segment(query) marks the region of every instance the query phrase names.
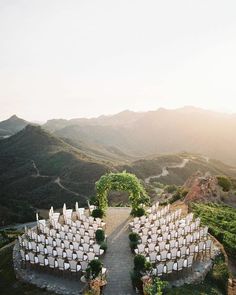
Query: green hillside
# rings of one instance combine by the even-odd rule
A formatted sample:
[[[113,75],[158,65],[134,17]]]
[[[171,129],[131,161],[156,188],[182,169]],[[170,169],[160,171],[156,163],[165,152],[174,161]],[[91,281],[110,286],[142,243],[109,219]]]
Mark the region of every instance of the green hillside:
[[[28,125],[25,129],[7,139],[0,141],[0,207],[1,217],[0,224],[4,224],[12,222],[20,222],[32,219],[34,208],[47,208],[52,205],[58,208],[62,206],[65,201],[71,207],[77,200],[81,206],[86,203],[86,199],[94,193],[94,183],[105,173],[113,168],[106,163],[90,158],[78,150],[53,135],[38,127]]]

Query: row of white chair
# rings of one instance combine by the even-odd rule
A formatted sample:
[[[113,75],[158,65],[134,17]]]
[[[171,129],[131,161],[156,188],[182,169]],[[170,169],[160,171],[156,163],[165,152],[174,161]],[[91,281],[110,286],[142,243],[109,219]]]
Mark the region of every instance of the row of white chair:
[[[212,240],[209,239],[205,241],[202,241],[199,243],[194,244],[194,243],[188,246],[184,246],[171,248],[167,249],[165,248],[161,248],[158,246],[153,248],[153,244],[150,248],[151,243],[148,248],[142,247],[140,247],[134,250],[136,254],[141,254],[147,257],[149,257],[151,262],[153,262],[157,260],[160,261],[164,261],[172,259],[176,259],[176,257],[184,257],[187,255],[192,255],[196,253],[200,253],[206,251],[210,251],[212,243]],[[139,245],[142,246],[144,245]]]

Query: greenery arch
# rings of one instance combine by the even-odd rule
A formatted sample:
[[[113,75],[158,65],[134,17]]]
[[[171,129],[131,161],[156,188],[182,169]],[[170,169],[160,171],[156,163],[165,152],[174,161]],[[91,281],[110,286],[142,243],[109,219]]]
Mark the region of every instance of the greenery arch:
[[[129,193],[129,200],[131,204],[133,213],[144,205],[150,203],[150,199],[141,183],[135,175],[125,171],[120,173],[108,173],[102,176],[95,184],[96,188],[96,197],[99,209],[101,209],[104,213],[108,205],[108,201],[107,196],[108,198],[109,191],[114,190],[121,191],[125,191]]]

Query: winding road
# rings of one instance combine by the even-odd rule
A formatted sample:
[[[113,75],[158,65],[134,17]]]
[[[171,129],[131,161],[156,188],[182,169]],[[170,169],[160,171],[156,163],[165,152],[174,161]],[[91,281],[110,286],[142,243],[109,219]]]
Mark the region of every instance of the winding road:
[[[183,168],[187,165],[186,164],[191,160],[186,158],[179,164],[174,164],[167,167],[163,167],[161,173],[157,175],[153,175],[148,177],[145,179],[145,183],[149,184],[151,179],[163,177],[165,177],[169,175],[169,173],[168,169],[175,168]]]
[[[79,196],[87,200],[86,196],[80,194],[65,187],[61,182],[61,181],[60,177],[57,177],[54,181],[54,183],[60,187],[62,189],[75,195],[75,196]],[[46,175],[44,175],[40,174],[40,172],[34,160],[31,160],[34,170],[35,168],[36,174],[31,175],[34,177],[39,177],[50,178],[50,176]]]

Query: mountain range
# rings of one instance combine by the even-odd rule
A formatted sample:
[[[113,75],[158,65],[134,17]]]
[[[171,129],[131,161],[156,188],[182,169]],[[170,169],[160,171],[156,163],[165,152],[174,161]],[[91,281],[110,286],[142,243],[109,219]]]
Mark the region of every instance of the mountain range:
[[[235,149],[236,151],[236,139],[235,135],[236,129],[236,115],[232,115],[214,112],[192,107],[186,107],[174,110],[160,109],[156,111],[152,111],[139,113],[129,111],[125,111],[112,116],[101,116],[97,118],[87,119],[57,120],[50,120],[42,127],[52,132],[58,136],[72,140],[75,144],[79,144],[79,140],[90,144],[88,145],[100,145],[106,149],[114,147],[129,155],[141,157],[152,154],[173,153],[177,153],[185,151],[192,153],[199,153],[214,158],[218,159],[232,165],[236,165]]]
[[[86,204],[87,199],[95,193],[95,182],[105,173],[109,171],[121,171],[125,170],[136,174],[144,184],[151,197],[155,197],[156,192],[155,183],[183,185],[190,175],[199,170],[203,173],[209,172],[214,175],[226,175],[230,177],[236,177],[235,160],[233,152],[235,141],[233,136],[235,117],[192,108],[185,108],[173,111],[161,109],[153,112],[137,113],[126,111],[113,116],[103,116],[91,119],[51,120],[42,126],[32,125],[28,122],[14,116],[0,123],[1,129],[7,131],[8,137],[0,140],[0,208],[1,224],[20,221],[27,221],[33,218],[35,208],[42,209],[52,205],[56,208],[62,207],[64,201],[71,207],[77,200],[81,206]],[[124,199],[115,196],[112,200],[113,204]],[[223,163],[222,159],[226,159],[231,165]],[[212,156],[218,153],[222,155],[218,157]],[[221,135],[225,129],[225,137]],[[231,128],[225,127],[231,123]],[[200,137],[200,129],[203,133]],[[221,137],[226,139],[222,142]]]

